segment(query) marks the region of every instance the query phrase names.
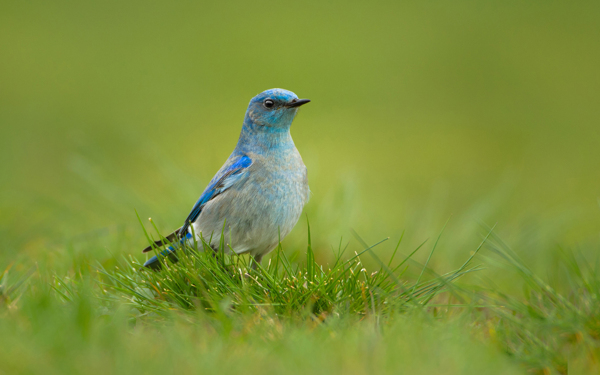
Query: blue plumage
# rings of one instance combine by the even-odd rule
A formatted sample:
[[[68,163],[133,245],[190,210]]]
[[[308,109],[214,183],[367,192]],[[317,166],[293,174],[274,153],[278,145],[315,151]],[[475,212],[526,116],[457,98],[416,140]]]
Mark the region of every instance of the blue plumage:
[[[199,215],[204,205],[219,194],[225,191],[240,179],[242,173],[252,164],[252,160],[248,156],[244,155],[238,159],[220,175],[215,176],[211,181],[194,206],[183,226],[179,229],[179,234],[182,235],[186,233],[191,223],[195,222]]]
[[[309,192],[306,169],[291,137],[290,128],[299,107],[310,100],[300,99],[292,92],[281,89],[272,89],[259,94],[250,101],[237,145],[229,158],[211,181],[194,206],[181,228],[167,237],[168,241],[175,244],[186,241],[191,244],[195,243],[192,233],[209,241],[212,248],[217,250],[223,233],[227,249],[231,248],[237,254],[250,253],[259,263],[263,256],[272,250],[294,227],[309,196]],[[154,268],[161,267],[157,257],[152,257],[143,266]],[[173,255],[176,249],[171,247],[158,256]],[[156,246],[164,245],[164,241],[157,241]],[[150,251],[153,247],[147,247],[144,252]]]

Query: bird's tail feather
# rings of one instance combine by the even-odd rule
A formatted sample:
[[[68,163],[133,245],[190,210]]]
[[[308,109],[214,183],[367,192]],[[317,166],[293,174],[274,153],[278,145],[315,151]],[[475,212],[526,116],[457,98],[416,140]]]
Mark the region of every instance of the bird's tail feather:
[[[157,255],[151,258],[144,263],[143,267],[150,268],[156,270],[160,269],[162,267],[162,263],[160,262],[159,258],[163,258],[167,257],[174,263],[178,261],[178,259],[175,253],[180,246],[172,245],[166,249],[162,251]],[[176,235],[178,231],[176,231],[167,237],[166,237],[164,241],[156,241],[155,244],[159,242],[162,244],[156,246],[163,246],[163,244],[174,243],[172,242],[167,242],[170,241],[169,237],[171,237],[175,234]],[[191,239],[192,237],[191,233],[187,233],[185,237],[180,239],[177,243],[182,246],[184,242]],[[152,246],[149,247],[152,249]]]
[[[146,253],[152,251],[153,247],[159,247],[174,243],[177,241],[179,233],[181,229],[182,228],[179,228],[164,238],[156,241],[152,244],[142,250],[143,253]]]
[[[151,258],[144,263],[143,267],[150,268],[156,270],[160,269],[162,267],[162,263],[159,260],[159,258],[163,258],[168,256],[172,262],[177,262],[178,260],[177,255],[176,257],[175,252],[176,250],[171,246],[157,255]]]

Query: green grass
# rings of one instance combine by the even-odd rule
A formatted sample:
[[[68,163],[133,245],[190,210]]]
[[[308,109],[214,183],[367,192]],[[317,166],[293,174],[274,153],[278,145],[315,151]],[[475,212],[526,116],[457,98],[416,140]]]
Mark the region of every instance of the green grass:
[[[491,229],[459,269],[440,273],[411,258],[426,246],[419,246],[407,257],[382,261],[376,253],[383,240],[352,255],[339,246],[332,265],[316,263],[309,236],[305,259],[290,260],[280,246],[264,265],[252,269],[247,258],[185,248],[175,264],[166,259],[162,271],[144,270],[135,258],[128,257],[108,269],[96,262],[81,264],[80,272],[66,277],[33,270],[20,274],[7,268],[2,277],[0,287],[2,350],[2,370],[6,372],[143,372],[215,370],[225,373],[275,371],[295,372],[340,373],[392,373],[396,371],[462,373],[568,373],[597,370],[600,351],[600,280],[597,267],[580,253],[563,250],[559,268],[553,271],[557,287],[535,274]],[[479,258],[478,251],[488,253],[495,266],[518,275],[523,294],[508,293],[488,279],[486,269],[470,263]],[[361,259],[369,255],[379,267],[374,271],[364,269]],[[460,282],[462,276],[475,271],[477,284]],[[438,241],[430,247],[427,262],[434,256]],[[405,277],[413,267],[415,278]],[[31,359],[38,351],[45,355]],[[401,243],[395,245],[395,256]]]
[[[225,254],[223,247],[216,253],[203,241],[198,246],[205,248],[200,252],[186,245],[179,253],[179,262],[172,263],[166,258],[162,271],[156,272],[145,268],[132,257],[122,262],[117,272],[110,272],[101,267],[98,271],[102,276],[105,291],[103,297],[111,301],[119,296],[143,314],[161,313],[171,308],[198,309],[208,312],[220,312],[224,309],[231,312],[252,314],[260,310],[268,311],[272,316],[293,318],[310,316],[316,319],[324,319],[329,315],[363,317],[371,314],[387,316],[414,306],[424,308],[432,299],[452,286],[454,280],[479,268],[470,264],[472,256],[459,269],[439,275],[429,281],[421,278],[426,270],[435,274],[424,265],[418,279],[411,284],[400,280],[408,267],[409,257],[392,266],[394,256],[385,264],[374,254],[374,248],[385,240],[370,246],[352,256],[344,257],[344,249],[339,246],[332,265],[319,265],[315,260],[309,235],[305,261],[300,265],[289,260],[280,246],[266,264],[253,267],[247,263],[245,257]],[[371,273],[361,263],[361,256],[375,257],[380,267]],[[72,293],[63,280],[57,279],[57,289],[65,299]]]

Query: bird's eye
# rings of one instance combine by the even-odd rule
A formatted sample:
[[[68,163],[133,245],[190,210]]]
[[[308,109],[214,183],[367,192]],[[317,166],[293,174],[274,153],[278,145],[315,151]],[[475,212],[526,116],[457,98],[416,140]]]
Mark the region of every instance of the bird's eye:
[[[274,105],[275,104],[273,100],[269,99],[268,99],[264,101],[264,106],[267,108],[272,108]]]

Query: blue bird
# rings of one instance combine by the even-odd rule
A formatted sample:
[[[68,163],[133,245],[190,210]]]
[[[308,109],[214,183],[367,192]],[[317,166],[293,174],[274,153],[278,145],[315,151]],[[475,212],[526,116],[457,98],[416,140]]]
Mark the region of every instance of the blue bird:
[[[155,246],[172,245],[157,256],[162,257],[168,256],[175,261],[177,246],[186,242],[190,245],[200,242],[200,235],[216,252],[224,234],[225,252],[231,249],[237,254],[250,254],[257,263],[278,245],[279,241],[289,234],[297,222],[310,194],[307,177],[307,170],[290,134],[290,128],[300,106],[311,101],[307,99],[300,99],[292,92],[282,89],[272,89],[263,92],[252,98],[247,109],[238,143],[230,156],[205,189],[181,227],[170,235],[143,250],[148,253]],[[155,256],[145,262],[144,267],[159,269],[162,262]]]

